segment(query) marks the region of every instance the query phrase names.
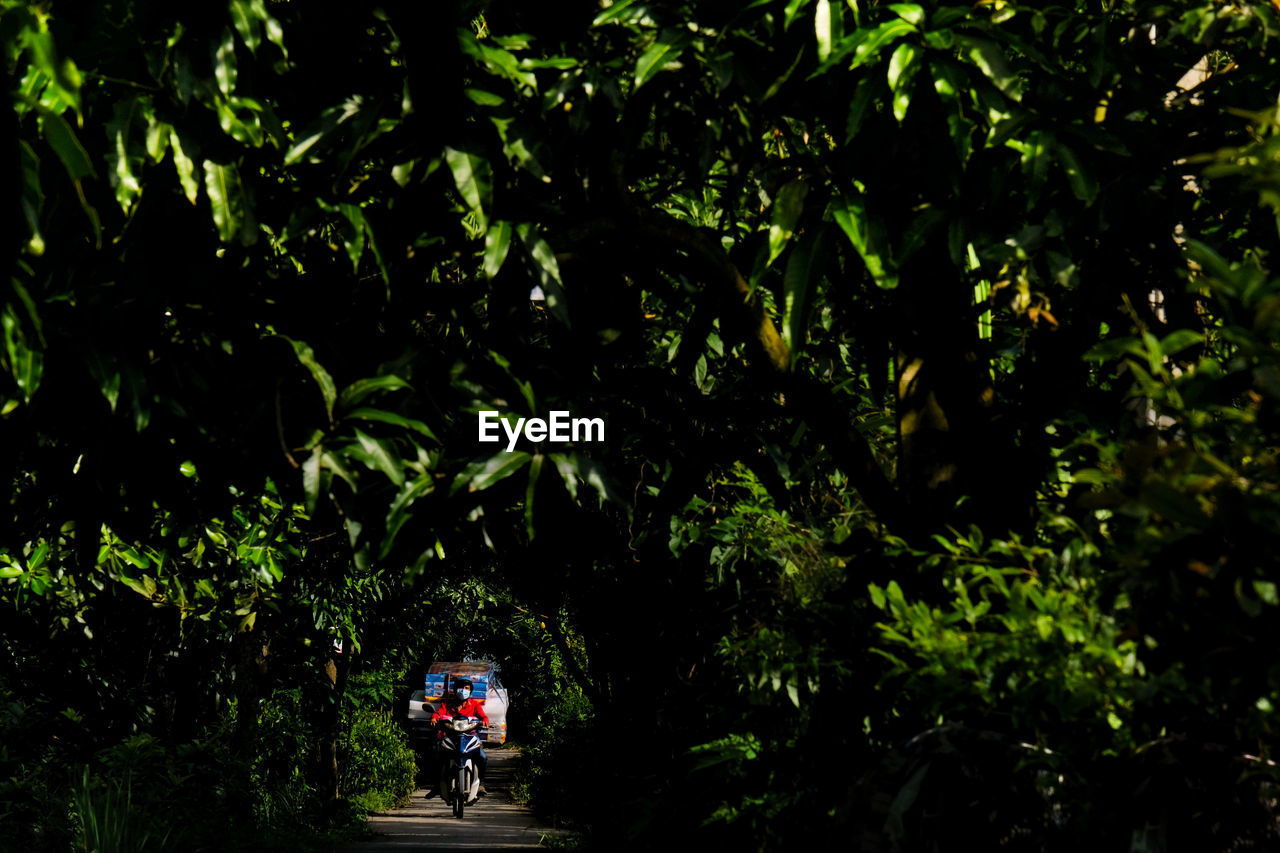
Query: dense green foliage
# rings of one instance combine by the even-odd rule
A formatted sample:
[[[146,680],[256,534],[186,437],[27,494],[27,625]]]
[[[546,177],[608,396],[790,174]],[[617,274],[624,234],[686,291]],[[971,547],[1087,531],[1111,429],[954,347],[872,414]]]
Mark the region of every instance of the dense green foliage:
[[[150,797],[137,770],[82,779],[82,767],[143,743],[158,751],[142,765],[178,774],[190,749],[220,749],[213,813],[279,826],[385,804],[404,791],[407,761],[384,715],[430,659],[488,656],[503,661],[532,759],[525,787],[543,809],[611,847],[651,848],[672,834],[746,850],[851,838],[865,850],[1028,849],[1222,850],[1276,843],[1274,737],[1280,670],[1265,658],[1280,637],[1280,580],[1270,544],[1279,523],[1280,121],[1275,3],[1117,0],[884,3],[820,1],[320,4],[239,0],[187,10],[136,0],[73,7],[0,0],[10,115],[3,199],[25,230],[8,234],[0,358],[0,604],[6,828],[25,843],[64,848],[102,803]],[[604,443],[522,444],[510,453],[475,440],[478,410],[524,418],[564,409],[607,422]],[[629,747],[617,766],[583,768],[583,757],[620,741]],[[80,825],[62,819],[80,790]]]

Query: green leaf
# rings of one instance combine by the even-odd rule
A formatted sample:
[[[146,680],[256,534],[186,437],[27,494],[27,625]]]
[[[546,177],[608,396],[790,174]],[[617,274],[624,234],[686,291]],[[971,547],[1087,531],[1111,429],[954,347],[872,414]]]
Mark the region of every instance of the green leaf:
[[[900,122],[904,119],[909,105],[912,84],[920,66],[919,60],[923,53],[922,49],[912,43],[902,43],[894,52],[890,59],[887,75],[888,85],[893,94],[893,111],[896,119]]]
[[[808,5],[811,0],[789,0],[784,10],[784,29],[789,28],[802,11],[804,7]]]
[[[469,492],[482,491],[513,475],[532,460],[532,455],[522,450],[509,453],[501,452],[486,460],[473,464],[459,474],[451,488],[451,494],[465,486]]]
[[[278,336],[291,345],[300,363],[308,369],[320,390],[328,417],[332,422],[333,411],[337,396],[335,384],[331,376],[318,361],[313,350],[306,342],[299,340],[294,340],[285,336]]]
[[[116,551],[121,558],[135,567],[144,569],[149,567],[151,564],[149,560],[132,548],[128,547]],[[154,591],[154,586],[152,586],[149,594]]]
[[[60,113],[69,105],[77,116],[81,115],[80,89],[82,84],[82,75],[70,59],[59,59],[52,34],[34,21],[29,21],[22,30],[31,63],[49,83],[49,90],[42,99],[41,106]],[[6,44],[11,36],[9,30],[6,34]],[[5,21],[7,31],[9,21]]]
[[[868,76],[862,78],[855,88],[853,96],[850,101],[846,122],[845,143],[852,141],[861,127],[868,108],[872,105],[875,93],[874,84],[874,78]]]
[[[637,89],[660,71],[674,63],[692,40],[692,34],[685,30],[665,29],[658,37],[655,42],[638,60],[634,76],[635,86]]]
[[[789,350],[794,353],[806,341],[807,320],[821,274],[820,264],[824,257],[825,229],[809,234],[794,248],[788,261],[784,275],[784,309],[782,333]]]
[[[197,203],[199,189],[199,185],[195,175],[195,165],[185,152],[176,130],[170,129],[170,146],[172,150],[175,167],[185,196],[193,205]]]
[[[901,18],[916,27],[922,25],[925,19],[925,10],[920,5],[907,3],[897,3],[893,4],[889,4],[888,8]]]
[[[572,454],[549,454],[560,473],[571,496],[576,500],[578,496],[578,479],[595,489],[598,496],[598,503],[602,506],[607,499],[631,515],[631,504],[624,500],[611,488],[606,480],[604,469],[593,460],[576,452]]]
[[[386,517],[384,537],[379,549],[379,559],[384,559],[390,552],[396,535],[408,518],[408,508],[419,498],[434,491],[435,483],[434,477],[428,474],[406,483],[393,501]]]
[[[487,211],[491,205],[492,191],[491,181],[492,169],[487,159],[465,151],[446,147],[445,152],[446,160],[452,172],[457,188],[467,205],[476,213],[482,228],[487,228]]]
[[[383,410],[361,407],[348,412],[344,417],[349,420],[364,420],[385,423],[413,430],[433,440],[438,441],[434,433],[426,424],[421,421]]]
[[[336,210],[343,216],[346,222],[339,225],[344,248],[352,264],[352,273],[358,273],[360,260],[363,256],[365,247],[366,223],[361,209],[356,205],[348,203],[344,203],[336,205]]]
[[[526,489],[525,505],[524,509],[525,513],[526,533],[531,542],[535,536],[534,512],[536,488],[545,458],[543,454],[535,454],[532,458],[529,468],[529,474]]]
[[[707,380],[708,366],[707,358],[705,352],[699,356],[694,367],[693,377],[695,385],[705,393],[710,390],[710,385]]]
[[[1104,362],[1113,360],[1125,355],[1131,355],[1145,359],[1146,353],[1143,347],[1132,337],[1107,339],[1091,347],[1084,355],[1085,360]]]
[[[802,214],[804,201],[809,189],[807,184],[801,180],[793,180],[782,187],[774,201],[769,236],[770,252],[767,265],[771,264],[779,256],[794,235],[794,229]]]
[[[833,199],[830,208],[833,217],[862,259],[878,287],[885,289],[896,288],[898,281],[884,228],[878,219],[869,215],[861,198],[849,193]]]
[[[359,403],[376,392],[396,390],[411,387],[407,381],[394,374],[388,374],[358,380],[344,388],[338,400],[338,408],[344,410]]]
[[[648,5],[642,0],[617,0],[606,9],[598,14],[593,21],[593,27],[616,21],[629,20],[644,13]]]
[[[1099,191],[1099,185],[1096,177],[1087,171],[1071,148],[1058,141],[1055,147],[1058,161],[1062,166],[1066,174],[1074,195],[1089,205],[1093,204]]]
[[[472,88],[468,88],[463,91],[468,99],[480,106],[499,106],[505,103],[504,98],[494,93],[483,90]]]
[[[935,207],[929,206],[921,210],[902,233],[899,239],[900,243],[894,255],[898,264],[904,263],[918,251],[925,243],[929,237],[946,219],[946,213]]]
[[[303,477],[303,486],[306,506],[308,513],[314,513],[317,505],[320,487],[320,471],[321,451],[317,448],[301,465]]]
[[[458,44],[463,53],[480,62],[493,74],[511,81],[519,89],[528,93],[535,92],[537,87],[537,77],[531,70],[523,70],[515,56],[509,51],[478,40],[472,30],[459,28],[458,33]],[[493,44],[497,44],[497,39],[492,39]]]
[[[872,30],[866,31],[861,30],[854,35],[858,40],[854,53],[854,59],[849,67],[853,69],[876,59],[881,49],[904,35],[916,31],[916,27],[902,19],[896,19],[881,24]]]
[[[114,144],[114,153],[115,166],[109,177],[115,192],[115,197],[123,212],[127,214],[143,191],[135,170],[140,171],[145,163],[142,154],[131,142],[136,118],[141,111],[142,105],[139,98],[135,97],[117,103],[112,121],[108,123],[106,129]]]
[[[831,10],[829,0],[818,0],[815,12],[815,29],[817,44],[818,58],[820,62],[825,62],[830,57],[832,50],[832,43]]]
[[[529,223],[523,223],[517,226],[517,233],[533,262],[546,302],[548,310],[568,328],[570,321],[565,293],[554,251],[539,234],[535,226]]]
[[[357,478],[345,465],[343,457],[328,448],[320,451],[320,463],[321,467],[329,470],[338,475],[351,488],[353,492],[357,490]]]
[[[491,224],[485,236],[485,245],[483,263],[483,270],[486,277],[492,279],[498,274],[509,251],[513,229],[512,222],[500,220]]]
[[[1203,342],[1204,338],[1203,334],[1189,329],[1179,329],[1169,334],[1159,342],[1159,352],[1165,356],[1172,356],[1190,347]]]
[[[238,75],[238,71],[235,53],[233,34],[231,28],[224,28],[221,41],[215,52],[214,61],[214,68],[215,78],[219,89],[225,97],[230,97],[234,91]]]
[[[143,431],[149,423],[151,405],[154,400],[154,395],[148,387],[146,377],[138,365],[132,362],[125,362],[122,367],[121,374],[133,414],[135,429],[139,432]]]
[[[547,455],[555,464],[569,494],[572,499],[577,500],[577,493],[578,481],[576,464],[573,458],[565,454],[553,453]]]
[[[257,23],[251,15],[249,0],[231,0],[230,9],[233,25],[250,52],[255,54],[261,40],[261,35]]]
[[[16,312],[12,304],[6,304],[0,318],[3,329],[8,370],[26,402],[29,402],[39,386],[43,375],[43,352],[29,345]]]
[[[404,473],[398,457],[391,449],[387,442],[369,436],[357,428],[355,434],[363,455],[362,461],[372,470],[377,470],[385,474],[396,486],[402,486],[405,480]]]
[[[40,113],[40,128],[43,136],[58,157],[73,182],[77,182],[86,177],[97,177],[89,156],[68,123],[60,116],[42,109]]]
[[[268,39],[279,47],[283,55],[287,56],[283,41],[283,31],[278,21],[266,11],[264,0],[231,0],[230,9],[233,25],[250,52],[255,54],[261,42],[264,29]]]
[[[365,110],[363,102],[359,97],[353,96],[341,104],[327,108],[322,112],[318,121],[309,127],[305,136],[294,141],[284,156],[283,165],[288,166],[298,162],[323,140],[336,135],[336,131],[348,122],[356,120],[358,126]],[[319,163],[324,159],[317,152],[308,157],[308,162]]]
[[[997,43],[989,40],[970,36],[962,36],[960,41],[968,57],[1006,96],[1015,101],[1019,101],[1021,97],[1018,78],[1010,71],[1007,59]]]
[[[91,347],[86,357],[86,361],[91,376],[98,385],[100,391],[108,402],[110,411],[114,413],[117,407],[120,391],[122,378],[114,358],[106,357],[95,347]]]
[[[22,183],[22,197],[20,202],[30,235],[27,245],[27,251],[35,256],[41,256],[46,248],[40,228],[40,216],[43,209],[45,196],[41,188],[39,158],[32,147],[25,141],[20,141]]]
[[[264,137],[260,114],[265,111],[260,102],[253,99],[233,96],[227,98],[215,97],[214,104],[222,130],[237,142],[259,148],[264,143]]]
[[[256,241],[256,232],[236,167],[205,161],[205,188],[210,200],[213,220],[222,242],[230,242],[238,236],[242,245],[250,245]]]

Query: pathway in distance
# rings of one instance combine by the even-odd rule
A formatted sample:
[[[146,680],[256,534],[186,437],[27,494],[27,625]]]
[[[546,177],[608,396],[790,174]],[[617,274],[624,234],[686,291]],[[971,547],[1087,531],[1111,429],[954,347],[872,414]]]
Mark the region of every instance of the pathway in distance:
[[[389,812],[370,816],[369,827],[381,837],[369,841],[348,843],[337,848],[337,853],[415,853],[419,851],[453,851],[540,848],[540,838],[551,831],[540,826],[528,808],[510,802],[509,791],[519,753],[512,749],[490,749],[486,785],[489,795],[466,809],[462,821],[452,816],[452,810],[439,798],[424,800],[425,790],[416,790],[409,805]]]

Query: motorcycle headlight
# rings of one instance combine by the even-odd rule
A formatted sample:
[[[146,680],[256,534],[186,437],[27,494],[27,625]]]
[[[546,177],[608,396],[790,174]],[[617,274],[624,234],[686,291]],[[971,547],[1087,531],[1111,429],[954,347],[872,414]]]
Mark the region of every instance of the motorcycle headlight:
[[[475,723],[470,720],[455,720],[451,722],[453,730],[459,732],[465,732],[474,727]]]

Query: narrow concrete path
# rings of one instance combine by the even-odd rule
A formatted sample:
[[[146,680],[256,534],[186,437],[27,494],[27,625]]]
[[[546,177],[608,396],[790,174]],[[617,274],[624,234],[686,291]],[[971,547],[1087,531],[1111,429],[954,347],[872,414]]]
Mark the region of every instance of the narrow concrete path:
[[[407,806],[385,813],[369,816],[369,827],[381,837],[369,841],[349,843],[336,848],[335,853],[415,853],[419,851],[464,851],[506,849],[538,849],[543,835],[551,831],[540,827],[529,810],[512,802],[509,793],[519,753],[513,749],[490,749],[486,788],[490,794],[466,809],[462,820],[453,817],[451,810],[439,797],[425,801],[425,790],[417,790]]]

